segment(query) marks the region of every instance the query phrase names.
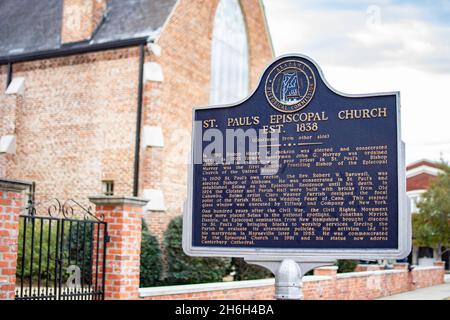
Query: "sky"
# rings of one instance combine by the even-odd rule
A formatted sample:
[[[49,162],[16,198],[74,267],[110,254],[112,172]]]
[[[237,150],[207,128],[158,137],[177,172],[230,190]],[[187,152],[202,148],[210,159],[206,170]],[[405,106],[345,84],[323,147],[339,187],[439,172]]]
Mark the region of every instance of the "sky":
[[[370,1],[358,0],[263,0],[276,57],[288,53],[299,53],[307,55],[319,64],[328,82],[336,89],[342,92],[356,94],[379,92],[400,91],[401,103],[401,122],[402,138],[406,145],[406,164],[425,158],[436,161],[443,159],[450,162],[450,0],[420,0],[416,1],[388,0]]]

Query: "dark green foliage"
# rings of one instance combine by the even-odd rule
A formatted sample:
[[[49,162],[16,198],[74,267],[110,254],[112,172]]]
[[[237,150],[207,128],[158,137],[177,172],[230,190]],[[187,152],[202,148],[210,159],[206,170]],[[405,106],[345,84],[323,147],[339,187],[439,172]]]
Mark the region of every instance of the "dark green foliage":
[[[31,274],[31,280],[34,284],[39,280],[44,281],[48,279],[51,283],[55,278],[55,270],[58,274],[56,277],[58,280],[60,271],[64,283],[69,276],[68,269],[69,265],[77,265],[81,270],[81,279],[84,284],[90,284],[92,281],[92,255],[93,231],[94,225],[90,223],[80,222],[64,222],[64,234],[61,234],[62,228],[62,220],[59,221],[59,226],[57,220],[34,218],[20,218],[19,232],[18,255],[16,274],[18,281],[21,277],[23,267],[23,277],[25,283],[29,283]],[[61,264],[62,270],[56,270],[57,260],[61,259]],[[24,232],[26,233],[25,238],[25,249],[23,245],[24,237]],[[32,241],[33,233],[34,228],[34,241]],[[63,236],[64,242],[60,243]],[[25,260],[22,266],[22,259]]]
[[[182,216],[173,219],[170,223],[164,235],[164,244],[166,249],[168,262],[168,272],[166,282],[168,284],[187,284],[211,282],[217,282],[222,281],[224,276],[226,276],[229,269],[230,259],[216,258],[196,258],[185,255],[182,248]]]
[[[338,273],[340,273],[353,272],[358,264],[358,260],[338,260],[337,264],[338,268]]]
[[[246,263],[243,258],[232,258],[231,265],[231,271],[236,273],[234,275],[234,280],[251,280],[269,278],[273,277],[272,273],[268,270],[264,268],[259,266]]]
[[[161,253],[158,241],[156,237],[150,234],[146,222],[142,219],[142,237],[141,244],[140,267],[140,287],[147,287],[154,286],[159,284],[162,270]]]
[[[70,260],[70,265],[77,265],[81,270],[81,280],[83,284],[92,284],[92,267],[93,259],[92,255],[94,251],[93,246],[98,244],[94,241],[93,234],[97,232],[97,228],[93,223],[83,222],[73,222],[65,221],[64,226],[65,231],[64,235],[65,239],[64,250],[64,259],[67,264],[66,269],[69,265],[69,258]]]
[[[27,219],[26,224],[26,228],[25,249],[23,245],[24,241],[25,223],[25,219],[20,218],[19,229],[18,255],[16,273],[18,280],[23,272],[24,281],[28,283],[31,275],[32,282],[39,277],[39,272],[38,266],[39,258],[41,255],[41,279],[53,279],[55,270],[56,235],[56,223],[53,224],[50,231],[48,221],[37,219]],[[34,229],[34,246],[32,246],[32,242],[31,240],[33,227]],[[42,248],[40,244],[41,233],[42,235]],[[33,259],[33,264],[31,267],[31,259]],[[49,262],[47,264],[47,258],[49,258]],[[42,234],[41,231],[41,222],[42,224]],[[22,258],[25,261],[22,263]]]

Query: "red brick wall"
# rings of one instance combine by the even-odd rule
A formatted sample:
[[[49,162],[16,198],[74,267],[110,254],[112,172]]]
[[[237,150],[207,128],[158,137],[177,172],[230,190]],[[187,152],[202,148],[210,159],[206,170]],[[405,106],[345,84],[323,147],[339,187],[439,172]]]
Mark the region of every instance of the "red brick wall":
[[[108,231],[111,241],[108,245],[105,275],[105,295],[107,299],[135,299],[139,297],[139,269],[142,207],[147,201],[136,198],[116,197],[90,197],[91,201],[96,204],[96,215],[103,216],[108,225]],[[416,267],[409,273],[406,264],[395,264],[393,270],[384,270],[336,274],[336,268],[320,268],[315,270],[315,276],[304,278],[303,293],[305,299],[372,299],[429,286],[440,284],[444,282],[444,262],[437,262],[434,267]],[[29,186],[22,183],[18,185],[4,180],[0,180],[0,299],[12,299],[14,295],[16,267],[19,220],[20,209],[24,207],[24,190]],[[230,288],[230,283],[224,283],[214,284],[215,290],[200,290],[201,285],[196,285],[197,289],[186,290],[187,293],[169,294],[171,287],[162,288],[166,293],[159,295],[147,296],[146,299],[269,299],[273,297],[274,291],[274,284],[251,286],[248,280],[246,286],[239,287],[239,282],[233,283],[234,288]],[[179,288],[188,286],[174,286]]]
[[[428,189],[432,180],[436,178],[437,177],[426,173],[422,173],[417,175],[407,178],[407,191],[420,190]]]
[[[374,299],[420,288],[440,284],[444,282],[444,270],[442,265],[438,267],[417,268],[410,273],[407,269],[389,270],[383,270],[367,272],[357,272],[337,275],[304,277],[303,286],[304,300],[365,300]],[[144,299],[154,300],[173,299],[240,299],[244,300],[261,299],[273,299],[274,295],[274,285],[256,285],[252,287],[239,288],[239,283],[236,283],[236,289],[218,290],[211,291],[182,293],[178,294],[170,294],[142,297]],[[164,288],[170,290],[170,287]]]
[[[17,186],[4,181],[0,179],[0,300],[9,299],[7,300],[14,299],[15,286],[16,280],[16,271],[18,248],[19,218],[21,208],[25,206],[24,192],[23,191],[26,187],[22,185]]]
[[[268,300],[273,299],[275,293],[274,286],[261,286],[263,287],[251,288],[236,289],[224,290],[220,290],[205,292],[198,292],[186,293],[171,295],[165,295],[143,298],[146,300],[186,300],[184,299],[193,300],[260,300]]]
[[[101,180],[115,180],[115,194],[132,195],[138,77],[138,47],[129,49],[113,50],[53,59],[14,64],[14,77],[25,77],[25,93],[22,103],[17,104],[16,116],[17,154],[13,156],[8,155],[10,160],[3,170],[8,178],[35,181],[36,185],[37,201],[46,200],[57,197],[61,199],[74,198],[80,201],[88,202],[86,197],[101,193]],[[0,93],[0,106],[6,103],[10,105],[13,98]],[[2,128],[9,125],[1,123]]]
[[[422,288],[432,286],[443,282],[442,280],[445,274],[444,263],[440,264],[441,269],[437,270],[433,267],[412,269],[412,285],[414,289]],[[435,263],[435,265],[437,264],[439,263]]]
[[[186,194],[187,167],[186,163],[190,141],[192,107],[207,105],[209,100],[211,42],[213,30],[213,21],[218,0],[180,0],[178,5],[163,31],[158,43],[161,47],[162,53],[160,57],[151,56],[151,60],[158,62],[163,67],[164,79],[163,83],[147,83],[145,87],[145,101],[144,124],[162,127],[165,145],[163,148],[151,148],[142,151],[141,176],[141,189],[163,189],[167,211],[163,212],[150,212],[147,216],[147,221],[151,231],[161,240],[164,231],[172,218],[181,214]],[[272,51],[264,23],[264,17],[258,0],[243,0],[241,2],[248,30],[250,57],[250,91],[255,87],[263,69],[272,60]]]

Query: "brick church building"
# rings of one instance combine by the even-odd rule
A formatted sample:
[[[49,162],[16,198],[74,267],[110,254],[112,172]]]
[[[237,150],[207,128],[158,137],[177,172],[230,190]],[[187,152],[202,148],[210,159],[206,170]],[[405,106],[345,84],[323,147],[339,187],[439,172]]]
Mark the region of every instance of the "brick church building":
[[[87,203],[87,197],[100,194],[146,197],[149,201],[146,218],[152,232],[160,238],[172,218],[181,214],[186,194],[186,162],[190,139],[192,107],[236,101],[246,96],[256,85],[261,71],[272,58],[273,52],[262,3],[257,0],[0,0],[0,177],[35,182],[34,195],[36,202],[57,198],[63,200],[71,198]]]

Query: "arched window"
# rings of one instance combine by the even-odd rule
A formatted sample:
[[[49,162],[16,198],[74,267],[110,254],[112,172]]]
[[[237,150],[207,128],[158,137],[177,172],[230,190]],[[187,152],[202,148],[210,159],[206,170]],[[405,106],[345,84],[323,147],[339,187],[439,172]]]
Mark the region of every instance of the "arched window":
[[[246,97],[248,93],[249,71],[248,44],[244,17],[238,0],[221,0],[217,8],[214,20],[214,24],[212,44],[212,54],[211,65],[212,69],[211,80],[210,104],[222,104],[235,102]]]

